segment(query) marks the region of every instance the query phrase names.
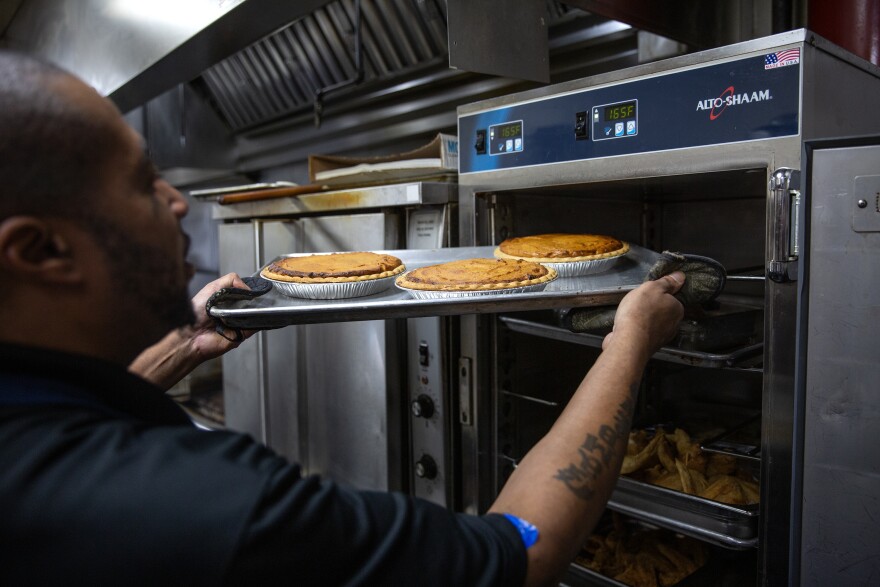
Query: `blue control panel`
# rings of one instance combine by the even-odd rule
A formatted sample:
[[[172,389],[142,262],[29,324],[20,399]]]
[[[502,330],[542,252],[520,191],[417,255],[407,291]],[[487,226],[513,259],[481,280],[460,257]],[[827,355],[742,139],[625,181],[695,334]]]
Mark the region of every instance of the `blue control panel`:
[[[800,131],[801,49],[788,48],[783,50],[721,63],[698,66],[600,87],[549,96],[459,117],[460,160],[459,170],[461,174],[632,154],[797,135]],[[787,57],[783,60],[771,58],[782,53]]]
[[[632,137],[638,135],[638,100],[631,100],[623,102],[592,107],[592,134],[593,140],[608,140],[617,138]]]
[[[519,120],[489,127],[489,151],[490,155],[494,155],[509,154],[523,151],[523,122]]]

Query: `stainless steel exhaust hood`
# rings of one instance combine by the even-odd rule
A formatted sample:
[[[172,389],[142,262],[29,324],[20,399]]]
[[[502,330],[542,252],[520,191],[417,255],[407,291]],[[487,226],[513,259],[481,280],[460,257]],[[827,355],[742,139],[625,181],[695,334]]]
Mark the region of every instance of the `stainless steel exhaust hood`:
[[[0,45],[40,55],[72,71],[109,97],[125,112],[201,75],[214,93],[236,97],[219,106],[234,128],[247,127],[311,104],[317,92],[352,76],[354,0],[76,0],[4,0],[0,5]],[[363,34],[364,80],[383,78],[419,63],[449,57],[450,45],[473,35],[473,23],[455,21],[459,30],[448,30],[449,7],[496,6],[497,0],[363,0]],[[765,22],[770,0],[736,0],[729,8],[694,11],[689,19],[669,17],[676,3],[670,0],[652,4],[643,0],[627,0],[621,3],[587,0],[546,0],[535,5],[536,14],[544,11],[549,19],[533,18],[543,36],[559,14],[577,7],[660,34],[698,47],[711,45],[719,39],[734,41],[753,37]],[[528,79],[538,79],[517,67],[509,71],[456,62],[463,69]],[[662,19],[638,18],[656,12],[667,16]],[[505,60],[495,54],[489,61],[497,65]]]
[[[11,20],[3,38],[3,46],[42,56],[78,75],[114,101],[124,113],[181,83],[192,80],[213,65],[278,29],[326,4],[329,0],[274,1],[270,0],[81,0],[72,3],[54,0],[23,0]]]

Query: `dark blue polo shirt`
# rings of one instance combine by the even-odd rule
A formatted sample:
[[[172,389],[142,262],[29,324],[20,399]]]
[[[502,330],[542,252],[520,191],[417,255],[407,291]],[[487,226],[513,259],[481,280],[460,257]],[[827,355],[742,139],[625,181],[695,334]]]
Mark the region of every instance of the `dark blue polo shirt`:
[[[39,349],[0,344],[0,585],[287,585],[521,585],[527,561],[519,532],[500,515],[468,516],[402,494],[356,491],[317,477],[302,477],[300,468],[245,435],[223,431],[204,432],[194,427],[181,409],[159,389],[118,366],[93,359]]]

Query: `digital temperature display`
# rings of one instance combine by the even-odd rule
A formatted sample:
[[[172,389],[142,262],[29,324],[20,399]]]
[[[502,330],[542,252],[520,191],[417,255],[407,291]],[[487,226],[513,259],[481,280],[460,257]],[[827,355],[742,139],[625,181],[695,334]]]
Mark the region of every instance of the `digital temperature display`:
[[[512,138],[517,136],[522,137],[522,123],[511,123],[513,124],[508,124],[498,127],[497,132],[499,138]]]
[[[592,137],[594,141],[631,137],[638,135],[639,130],[638,111],[638,100],[633,99],[625,101],[607,104],[592,107]]]
[[[612,121],[623,120],[635,117],[636,111],[636,102],[634,101],[607,106],[604,109],[604,121]]]
[[[522,152],[524,147],[523,140],[523,123],[522,120],[489,126],[489,151],[490,155],[496,155]]]

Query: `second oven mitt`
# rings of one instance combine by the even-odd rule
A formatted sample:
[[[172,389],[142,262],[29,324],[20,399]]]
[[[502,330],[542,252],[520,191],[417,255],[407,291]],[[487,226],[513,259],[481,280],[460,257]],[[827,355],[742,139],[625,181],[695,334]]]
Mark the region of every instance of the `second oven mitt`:
[[[251,276],[243,277],[242,281],[252,289],[248,289],[232,287],[222,288],[210,296],[206,303],[206,312],[209,317],[211,310],[215,305],[223,302],[253,299],[269,292],[273,287],[271,282],[258,276]],[[240,329],[236,328],[231,329],[223,325],[221,321],[215,319],[217,332],[223,337],[236,342],[240,342],[244,338]],[[228,335],[229,331],[233,332],[233,338]]]
[[[685,283],[675,296],[687,308],[701,305],[714,300],[723,289],[726,281],[726,271],[722,265],[713,259],[707,257],[664,251],[648,272],[645,281],[652,281],[676,271],[683,271],[686,276]],[[573,308],[562,315],[562,326],[574,332],[587,332],[597,334],[607,334],[613,328],[616,306],[605,306],[588,308]]]
[[[610,332],[613,327],[617,306],[603,306],[601,307],[596,307],[574,308],[564,311],[561,317],[562,326],[573,332],[599,334],[604,335]]]
[[[686,308],[707,303],[715,299],[722,291],[726,282],[726,270],[720,263],[708,257],[664,251],[649,271],[645,281],[652,281],[676,271],[685,272],[686,280],[681,289],[674,295]]]

